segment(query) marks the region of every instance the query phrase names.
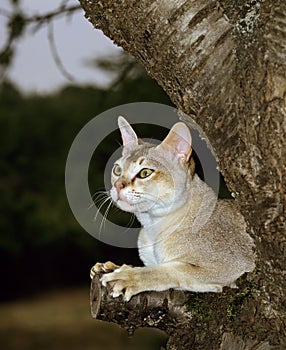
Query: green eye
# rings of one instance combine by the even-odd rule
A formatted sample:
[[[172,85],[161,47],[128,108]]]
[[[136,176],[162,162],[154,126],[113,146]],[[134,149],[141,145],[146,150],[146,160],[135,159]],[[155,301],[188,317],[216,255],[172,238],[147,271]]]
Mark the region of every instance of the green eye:
[[[142,169],[137,175],[137,177],[142,178],[140,179],[145,178],[151,175],[154,171],[154,170],[146,168]]]
[[[116,163],[113,169],[113,171],[114,175],[119,176],[121,175],[122,171],[121,167],[117,164]]]

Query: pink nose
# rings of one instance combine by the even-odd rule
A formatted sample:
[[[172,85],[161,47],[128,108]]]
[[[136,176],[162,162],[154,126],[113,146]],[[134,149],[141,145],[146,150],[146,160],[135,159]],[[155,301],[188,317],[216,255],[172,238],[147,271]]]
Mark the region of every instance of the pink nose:
[[[120,180],[118,179],[114,184],[115,187],[117,191],[117,193],[119,193],[121,189],[125,188],[126,186],[126,182],[124,180]]]

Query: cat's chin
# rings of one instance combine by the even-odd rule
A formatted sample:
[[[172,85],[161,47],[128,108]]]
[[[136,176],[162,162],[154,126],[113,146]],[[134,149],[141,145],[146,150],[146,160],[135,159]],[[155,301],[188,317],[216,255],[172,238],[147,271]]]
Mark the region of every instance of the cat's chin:
[[[116,202],[117,207],[124,211],[133,213],[137,210],[136,209],[134,205],[131,205],[125,201],[120,199],[119,198]]]
[[[112,188],[110,192],[111,197],[116,206],[122,210],[127,212],[134,213],[144,211],[148,211],[148,206],[150,209],[150,203],[146,203],[148,202],[137,197],[133,198],[132,194],[121,193],[118,195],[116,191]]]
[[[152,208],[153,204],[149,202],[145,201],[143,202],[131,203],[121,199],[118,199],[116,202],[117,208],[118,206],[121,210],[132,213],[140,213],[152,211]]]

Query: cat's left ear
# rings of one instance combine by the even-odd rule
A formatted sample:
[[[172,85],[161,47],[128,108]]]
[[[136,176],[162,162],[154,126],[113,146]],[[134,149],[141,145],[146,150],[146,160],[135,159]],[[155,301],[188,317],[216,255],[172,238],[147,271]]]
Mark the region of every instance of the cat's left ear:
[[[178,158],[182,159],[184,162],[188,162],[192,152],[192,139],[190,131],[188,127],[182,122],[177,122],[171,129],[167,136],[158,147],[163,148],[170,151],[175,154]]]
[[[125,150],[129,151],[131,150],[138,145],[138,140],[137,136],[135,132],[131,126],[127,121],[126,119],[121,116],[119,116],[118,119],[118,125],[120,130],[124,148]]]

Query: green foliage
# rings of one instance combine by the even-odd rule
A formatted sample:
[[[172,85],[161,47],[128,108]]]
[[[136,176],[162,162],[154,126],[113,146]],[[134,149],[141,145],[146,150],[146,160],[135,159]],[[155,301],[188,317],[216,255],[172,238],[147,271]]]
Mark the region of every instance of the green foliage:
[[[19,12],[16,12],[10,19],[8,26],[10,33],[10,38],[11,40],[19,37],[23,34],[25,27],[26,22],[24,16],[24,15]]]
[[[9,66],[9,65],[11,62],[13,57],[14,51],[12,47],[7,47],[6,49],[1,52],[0,53],[0,68],[1,66],[5,67]]]
[[[209,304],[207,303],[206,298],[207,300],[207,295],[203,293],[191,293],[188,299],[187,304],[188,309],[191,313],[193,318],[194,316],[199,322],[203,321],[205,322],[210,319],[211,315],[212,315],[213,311]]]
[[[90,237],[79,225],[73,216],[66,198],[64,182],[65,163],[69,149],[76,135],[85,124],[98,114],[112,107],[129,102],[148,101],[170,103],[169,99],[155,82],[141,73],[124,80],[120,81],[112,91],[91,87],[69,86],[49,96],[24,96],[11,84],[6,82],[0,85],[0,178],[1,199],[0,204],[0,262],[6,266],[6,274],[13,278],[14,274],[11,270],[16,262],[25,268],[26,261],[35,257],[38,266],[40,260],[42,265],[36,268],[49,270],[48,263],[53,265],[53,259],[62,260],[62,255],[66,254],[64,258],[71,264],[77,264],[84,261],[88,257],[93,263],[96,258],[104,256],[102,250],[107,248]],[[112,141],[117,146],[117,139],[105,143],[100,149],[98,168],[104,169],[106,159],[110,154]],[[79,262],[74,261],[67,251],[72,251],[79,256]],[[92,177],[102,177],[98,171],[93,171]],[[58,263],[58,273],[67,266]],[[123,254],[121,250],[117,255],[117,262]],[[87,266],[84,266],[86,277],[88,276]],[[52,273],[50,277],[52,283],[53,277]],[[102,180],[98,178],[97,183]]]
[[[245,275],[238,280],[238,288],[234,289],[227,287],[224,288],[222,293],[190,293],[186,305],[187,308],[190,313],[191,317],[201,324],[207,324],[214,317],[222,319],[223,317],[225,320],[225,324],[228,322],[233,322],[242,309],[246,306],[248,301],[253,298],[257,287],[255,282],[246,280]]]
[[[227,316],[231,319],[229,320],[234,320],[235,318],[240,312],[245,302],[253,297],[254,292],[257,288],[257,286],[255,282],[247,282],[243,289],[238,292],[233,298],[229,304],[227,308]]]
[[[0,240],[1,249],[8,250],[16,252],[24,248],[25,244],[40,245],[55,240],[59,237],[77,229],[77,225],[70,213],[65,197],[64,180],[64,169],[65,161],[69,147],[76,133],[87,120],[91,109],[91,99],[87,91],[86,97],[83,89],[81,98],[76,99],[73,93],[68,97],[65,91],[51,97],[32,97],[24,98],[8,84],[2,86],[1,96],[0,119],[1,134],[0,145],[1,159],[0,168],[2,176],[0,184],[2,195],[2,200],[0,204],[2,216],[0,221],[2,234]],[[98,91],[94,91],[94,95],[98,96]],[[79,104],[83,110],[79,110]]]

